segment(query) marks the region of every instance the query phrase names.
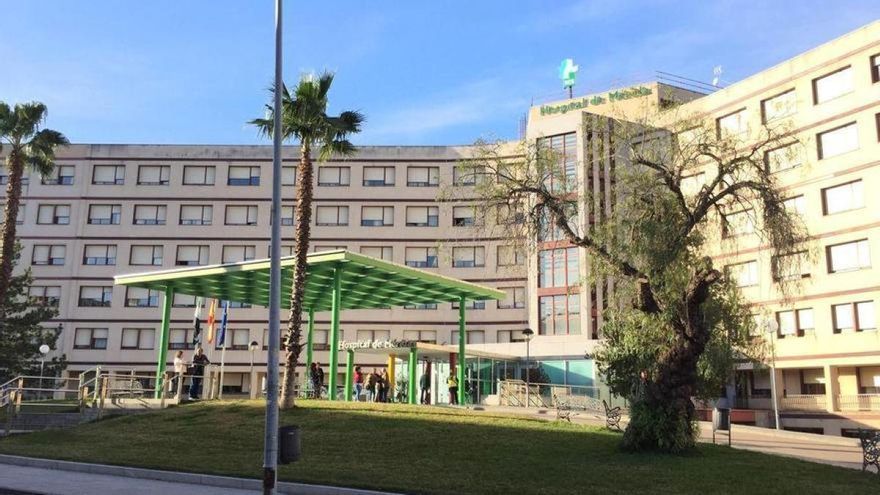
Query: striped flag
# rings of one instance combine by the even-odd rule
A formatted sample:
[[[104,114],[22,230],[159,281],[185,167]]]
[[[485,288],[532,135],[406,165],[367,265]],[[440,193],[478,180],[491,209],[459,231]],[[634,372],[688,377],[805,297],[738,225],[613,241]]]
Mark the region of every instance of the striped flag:
[[[228,309],[229,301],[223,301],[223,311],[220,328],[217,338],[217,345],[222,347],[225,346],[225,339],[228,320]]]
[[[212,300],[207,319],[207,343],[213,343],[214,339],[215,315],[215,310],[216,300]]]
[[[193,337],[193,346],[199,343],[201,339],[201,307],[203,303],[203,298],[200,296],[196,297],[193,323],[194,330]]]

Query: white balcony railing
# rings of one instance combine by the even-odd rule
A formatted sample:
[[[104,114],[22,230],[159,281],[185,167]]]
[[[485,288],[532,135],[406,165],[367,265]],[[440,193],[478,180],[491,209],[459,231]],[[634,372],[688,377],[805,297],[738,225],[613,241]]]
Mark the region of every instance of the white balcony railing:
[[[826,411],[826,396],[823,394],[790,394],[781,398],[780,405],[780,409],[792,411]]]
[[[880,394],[859,394],[855,395],[838,395],[838,406],[841,411],[880,411]]]

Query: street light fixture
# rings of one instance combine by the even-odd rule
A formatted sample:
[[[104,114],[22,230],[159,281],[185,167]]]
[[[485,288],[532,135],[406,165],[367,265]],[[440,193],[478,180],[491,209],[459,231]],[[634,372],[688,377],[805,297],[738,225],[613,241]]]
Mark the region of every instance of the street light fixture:
[[[530,342],[533,336],[534,336],[534,332],[529,328],[527,328],[522,331],[522,335],[524,336],[526,344],[527,355],[526,364],[526,407],[530,407]]]
[[[779,328],[779,323],[774,319],[768,320],[767,328],[767,332],[769,335],[771,351],[771,365],[770,369],[771,377],[771,402],[772,400],[775,419],[775,427],[778,431],[781,429],[779,413],[777,388],[776,386],[775,363],[775,349],[774,340]]]

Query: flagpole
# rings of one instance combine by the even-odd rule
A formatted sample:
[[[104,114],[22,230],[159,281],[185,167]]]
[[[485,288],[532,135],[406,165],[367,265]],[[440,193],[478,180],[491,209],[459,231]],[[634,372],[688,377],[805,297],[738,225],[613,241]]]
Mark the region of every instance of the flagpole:
[[[281,211],[281,158],[283,133],[281,115],[282,111],[281,96],[283,86],[282,77],[282,0],[275,0],[275,58],[273,119],[272,207],[272,217],[277,220],[271,223],[269,308],[268,314],[269,326],[267,361],[267,393],[264,438],[263,481],[263,494],[270,495],[275,493],[277,477],[279,413],[278,409],[279,379],[281,271],[280,258]]]
[[[224,371],[225,361],[226,347],[225,333],[221,353],[221,358],[219,378],[218,393],[218,398],[222,401],[223,395]]]

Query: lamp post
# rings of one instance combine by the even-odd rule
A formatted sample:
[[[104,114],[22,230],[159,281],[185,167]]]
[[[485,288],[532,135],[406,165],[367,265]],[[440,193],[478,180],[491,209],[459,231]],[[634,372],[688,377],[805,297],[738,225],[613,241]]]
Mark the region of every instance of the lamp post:
[[[525,339],[526,345],[527,354],[526,365],[526,407],[530,407],[530,341],[535,333],[529,328],[525,328],[522,333]]]
[[[770,336],[771,358],[771,366],[770,370],[771,374],[771,402],[772,400],[775,419],[775,427],[778,431],[781,429],[779,413],[777,388],[776,388],[775,365],[775,350],[774,339],[779,327],[778,322],[771,319],[767,325],[767,332]]]
[[[257,381],[254,376],[254,356],[255,352],[259,347],[259,343],[255,340],[250,342],[249,349],[251,354],[250,365],[250,373],[249,371],[250,382],[249,386],[250,392],[250,398],[255,400],[256,396],[255,389],[255,385]]]
[[[39,351],[41,355],[40,362],[41,366],[40,367],[40,371],[39,388],[38,397],[42,398],[43,392],[42,388],[44,368],[44,363],[46,355],[50,352],[50,348],[47,344],[43,344],[39,347]]]

